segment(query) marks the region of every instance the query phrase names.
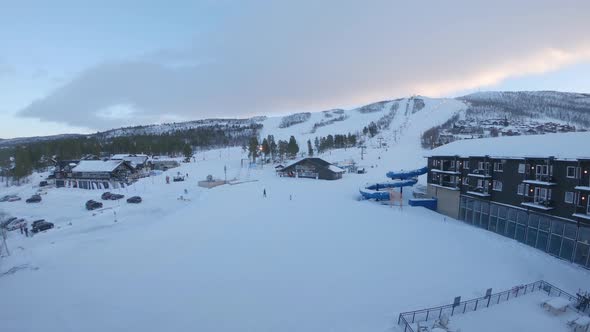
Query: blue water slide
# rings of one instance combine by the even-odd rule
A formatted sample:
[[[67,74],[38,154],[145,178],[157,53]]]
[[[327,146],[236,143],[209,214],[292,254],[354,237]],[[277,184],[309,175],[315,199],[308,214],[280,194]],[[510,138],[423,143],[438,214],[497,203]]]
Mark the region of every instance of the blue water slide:
[[[424,167],[422,168],[405,171],[406,170],[396,171],[392,171],[387,173],[386,176],[392,179],[396,179],[403,180],[415,178],[428,172],[428,167]]]
[[[428,172],[428,167],[424,167],[422,168],[405,171],[406,170],[394,171],[389,172],[385,175],[395,181],[373,184],[359,190],[359,191],[363,198],[368,199],[385,200],[389,200],[389,191],[386,189],[395,188],[402,188],[408,186],[413,186],[418,182],[417,177]]]

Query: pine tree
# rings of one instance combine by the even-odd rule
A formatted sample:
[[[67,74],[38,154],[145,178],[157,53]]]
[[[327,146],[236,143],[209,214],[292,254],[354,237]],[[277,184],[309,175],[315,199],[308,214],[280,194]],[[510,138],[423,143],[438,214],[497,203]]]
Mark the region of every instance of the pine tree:
[[[265,158],[268,157],[268,156],[270,152],[270,148],[269,143],[267,138],[264,138],[261,147],[261,152],[264,154]]]
[[[315,137],[314,142],[315,149],[319,154],[320,150],[320,141],[318,137]]]
[[[311,140],[309,140],[307,141],[308,151],[308,155],[309,157],[313,157],[314,153],[312,146]]]
[[[287,148],[288,144],[287,141],[279,140],[278,143],[278,153],[281,160],[283,160],[283,159],[287,153]]]
[[[193,155],[193,151],[192,147],[188,144],[185,144],[183,148],[183,154],[185,158],[190,159]]]
[[[291,136],[288,143],[287,148],[287,153],[288,153],[290,158],[295,158],[297,155],[299,151],[299,147],[294,136]]]
[[[251,157],[254,163],[255,162],[258,155],[259,147],[258,139],[256,136],[252,136],[250,139],[248,147],[249,153],[249,157]]]

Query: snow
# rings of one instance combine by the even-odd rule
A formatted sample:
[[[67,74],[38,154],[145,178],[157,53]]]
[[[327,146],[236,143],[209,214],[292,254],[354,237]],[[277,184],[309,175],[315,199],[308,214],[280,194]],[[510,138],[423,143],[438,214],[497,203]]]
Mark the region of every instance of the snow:
[[[545,185],[549,186],[556,185],[556,183],[544,181],[532,180],[524,180],[523,183],[539,185]]]
[[[110,190],[128,197],[139,195],[144,199],[140,205],[128,204],[123,200],[105,202],[102,210],[86,211],[83,204],[89,199],[100,200],[101,191],[67,188],[50,188],[41,203],[33,205],[22,202],[0,203],[0,208],[9,214],[31,220],[44,218],[57,227],[28,239],[12,231],[7,240],[12,256],[0,259],[0,291],[4,304],[0,312],[1,329],[13,332],[51,331],[130,331],[383,331],[395,328],[399,312],[450,303],[457,294],[469,298],[483,296],[487,288],[504,289],[542,279],[548,281],[569,292],[590,287],[590,271],[499,235],[460,222],[423,208],[388,206],[369,201],[359,201],[358,187],[366,183],[384,182],[388,170],[421,168],[426,164],[417,139],[422,129],[443,120],[457,108],[435,100],[425,100],[426,108],[400,120],[405,134],[385,136],[391,147],[378,149],[370,141],[364,155],[367,174],[344,174],[341,180],[330,181],[277,177],[272,164],[258,169],[240,167],[241,158],[248,158],[240,148],[215,150],[199,153],[195,163],[183,163],[177,168],[139,181],[127,188]],[[199,188],[196,183],[210,174],[217,178],[224,178],[224,166],[229,180],[236,178],[242,184],[218,186],[212,189]],[[330,162],[360,158],[360,148],[327,152],[317,156]],[[38,190],[29,184],[18,187],[0,187],[0,196],[11,193],[26,197]],[[165,177],[177,172],[190,174],[185,182],[165,183]],[[15,267],[22,267],[13,274],[1,275]],[[285,128],[287,133],[304,123]],[[553,332],[548,325],[539,332]],[[32,181],[37,184],[40,176],[35,174]]]
[[[534,292],[494,306],[476,311],[454,316],[450,318],[450,328],[465,331],[489,332],[506,331],[536,331],[567,332],[571,331],[567,324],[570,321],[575,319],[580,315],[572,310],[557,314],[550,312],[540,305],[549,298],[545,292]],[[552,298],[551,301],[559,301],[564,298]]]
[[[554,297],[544,302],[544,304],[551,308],[552,309],[556,310],[560,310],[562,311],[572,303],[568,300],[564,298],[560,297]]]
[[[425,155],[430,156],[451,156],[458,155],[463,157],[472,156],[481,156],[488,155],[494,158],[509,158],[538,157],[545,158],[551,156],[561,159],[567,159],[586,158],[590,157],[590,152],[582,148],[581,142],[585,142],[590,141],[590,132],[575,132],[571,133],[550,134],[542,135],[518,136],[512,136],[456,141],[432,150]]]
[[[328,168],[330,170],[333,172],[338,173],[343,173],[347,172],[343,169],[334,165],[329,165]]]
[[[120,160],[108,160],[104,161],[100,160],[82,160],[77,166],[72,169],[73,172],[112,172],[124,161]]]

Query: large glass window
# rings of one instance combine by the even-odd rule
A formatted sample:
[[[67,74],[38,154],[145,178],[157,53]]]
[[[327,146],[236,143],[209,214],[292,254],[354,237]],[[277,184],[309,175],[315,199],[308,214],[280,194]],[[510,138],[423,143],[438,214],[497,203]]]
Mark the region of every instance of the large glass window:
[[[589,249],[590,246],[587,244],[583,244],[578,242],[574,259],[574,262],[581,265],[586,265],[588,261]]]
[[[565,223],[564,227],[564,231],[563,236],[567,238],[573,239],[575,240],[576,239],[577,231],[577,226],[574,224],[569,223]]]
[[[491,231],[492,231],[496,232],[497,222],[497,217],[495,216],[490,216],[488,229]]]
[[[534,247],[535,247],[536,242],[537,238],[537,230],[534,228],[529,227],[528,229],[526,243],[531,246]]]
[[[578,241],[586,244],[590,244],[590,226],[585,225],[581,225],[578,232]]]
[[[564,224],[562,221],[554,219],[555,220],[552,220],[551,232],[552,234],[556,234],[561,236],[563,234]]]
[[[559,235],[555,234],[551,234],[549,246],[549,250],[548,252],[556,256],[559,256],[560,251],[561,247],[562,237]]]
[[[517,222],[518,223],[524,225],[528,224],[527,223],[528,216],[526,212],[524,211],[518,211]]]
[[[503,206],[499,206],[498,211],[498,216],[503,219],[506,219],[507,212],[507,208]]]
[[[525,242],[526,228],[525,226],[519,224],[517,225],[516,226],[516,240],[523,243]]]
[[[563,237],[562,244],[560,255],[561,258],[571,261],[573,257],[574,245],[574,241]]]
[[[498,207],[496,205],[492,204],[490,208],[490,215],[493,216],[497,216],[498,214]]]
[[[537,235],[537,239],[536,248],[545,251],[547,251],[548,237],[549,237],[548,233],[543,231],[539,231]]]
[[[516,225],[514,222],[508,221],[507,224],[506,228],[506,232],[505,234],[506,236],[511,238],[515,238]]]
[[[551,230],[550,229],[550,227],[551,223],[549,218],[545,217],[540,217],[539,222],[539,229],[547,231]]]
[[[508,220],[513,221],[511,222],[516,222],[517,218],[517,210],[515,209],[510,208],[509,210],[508,208]]]
[[[503,235],[505,234],[506,221],[504,219],[498,218],[496,232]]]
[[[529,221],[528,225],[529,227],[533,227],[537,228],[539,223],[539,216],[535,214],[530,214],[529,217]]]

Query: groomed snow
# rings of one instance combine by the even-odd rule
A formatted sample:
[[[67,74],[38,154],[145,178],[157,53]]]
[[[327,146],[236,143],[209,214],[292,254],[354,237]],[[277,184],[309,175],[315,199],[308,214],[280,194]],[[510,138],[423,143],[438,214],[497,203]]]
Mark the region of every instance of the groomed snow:
[[[504,158],[541,157],[545,158],[551,156],[561,159],[568,159],[585,158],[590,159],[590,151],[584,147],[585,142],[590,142],[590,132],[575,132],[571,133],[567,133],[521,136],[509,136],[492,138],[476,139],[467,139],[453,142],[449,144],[436,148],[425,154],[427,156],[483,156],[487,155],[491,157]]]

